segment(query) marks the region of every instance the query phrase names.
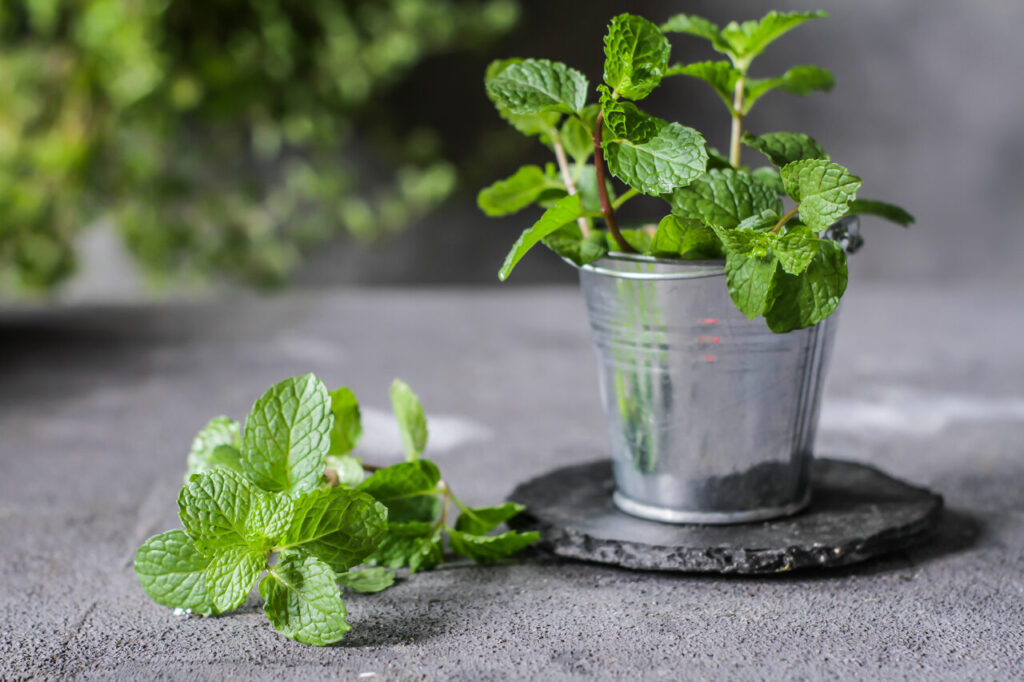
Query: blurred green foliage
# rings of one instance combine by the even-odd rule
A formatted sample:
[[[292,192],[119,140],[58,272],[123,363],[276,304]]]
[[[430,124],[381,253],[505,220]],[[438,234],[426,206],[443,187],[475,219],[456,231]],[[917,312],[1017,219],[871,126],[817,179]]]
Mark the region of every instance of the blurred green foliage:
[[[364,239],[395,231],[448,196],[455,186],[454,168],[439,157],[438,137],[429,130],[394,131],[379,97],[429,54],[475,46],[508,30],[518,18],[517,0],[0,0],[0,291],[46,290],[73,272],[75,234],[102,219],[112,223],[136,258],[156,277],[192,278],[214,275],[263,284],[279,284],[298,263],[303,247],[322,241],[342,228]]]

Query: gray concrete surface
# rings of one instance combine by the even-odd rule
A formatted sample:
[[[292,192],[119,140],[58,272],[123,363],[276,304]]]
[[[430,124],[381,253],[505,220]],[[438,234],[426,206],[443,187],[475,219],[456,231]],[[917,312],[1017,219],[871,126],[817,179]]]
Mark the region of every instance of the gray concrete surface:
[[[150,601],[137,585],[131,566],[134,548],[148,536],[176,526],[175,496],[192,432],[216,413],[243,417],[255,396],[277,379],[311,370],[333,384],[349,384],[369,409],[374,430],[388,426],[382,414],[391,377],[402,376],[419,392],[435,422],[438,459],[456,491],[471,503],[499,499],[520,482],[553,466],[591,460],[605,449],[589,333],[578,294],[569,288],[522,288],[476,293],[458,290],[391,290],[152,308],[119,307],[2,313],[0,329],[0,678],[516,680],[611,679],[1014,679],[1024,668],[1024,354],[1020,354],[1024,322],[1018,295],[993,291],[876,289],[857,282],[845,305],[820,438],[820,452],[873,464],[944,494],[950,510],[935,543],[833,573],[802,573],[765,579],[641,573],[532,555],[492,569],[457,563],[407,579],[383,594],[349,599],[352,633],[337,647],[318,649],[291,642],[274,633],[253,598],[236,614],[207,619],[179,617]],[[368,435],[368,458],[397,457],[396,441],[377,433]]]

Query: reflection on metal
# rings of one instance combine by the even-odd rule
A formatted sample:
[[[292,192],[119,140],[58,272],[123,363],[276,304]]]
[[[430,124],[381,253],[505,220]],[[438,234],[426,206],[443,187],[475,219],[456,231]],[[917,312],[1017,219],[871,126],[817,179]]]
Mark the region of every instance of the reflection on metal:
[[[747,320],[729,298],[721,261],[676,261],[616,254],[579,269],[595,343],[603,405],[606,412],[617,486],[614,503],[629,514],[660,521],[683,523],[739,523],[795,513],[809,502],[809,473],[823,377],[834,329],[834,321],[787,334],[772,334],[762,319]]]
[[[859,250],[863,246],[864,240],[860,233],[860,225],[858,215],[844,217],[832,225],[820,235],[823,237],[838,242],[847,253],[852,254]]]

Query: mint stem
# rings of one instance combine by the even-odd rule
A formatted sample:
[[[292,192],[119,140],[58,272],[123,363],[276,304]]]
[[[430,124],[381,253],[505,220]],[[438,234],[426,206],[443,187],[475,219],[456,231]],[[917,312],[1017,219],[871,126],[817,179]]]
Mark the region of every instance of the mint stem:
[[[603,112],[599,112],[595,124],[593,134],[594,150],[595,148],[594,160],[596,179],[603,217],[610,232],[623,253],[637,253],[635,249],[627,243],[620,232],[614,216],[614,210],[609,199],[606,183],[602,144]]]
[[[771,231],[771,234],[777,234],[787,222],[797,214],[799,209],[799,205],[796,205],[780,219]]]
[[[568,161],[564,149],[557,135],[553,135],[552,138],[554,151],[559,168],[568,193],[570,195],[577,195],[577,190],[568,166]],[[577,219],[582,235],[585,239],[591,232],[591,228],[588,218],[581,217]]]
[[[732,122],[730,146],[730,164],[737,169],[740,167],[742,150],[741,145],[744,117],[742,112],[744,104],[745,74],[741,74],[737,80],[734,90],[734,97],[732,111]]]

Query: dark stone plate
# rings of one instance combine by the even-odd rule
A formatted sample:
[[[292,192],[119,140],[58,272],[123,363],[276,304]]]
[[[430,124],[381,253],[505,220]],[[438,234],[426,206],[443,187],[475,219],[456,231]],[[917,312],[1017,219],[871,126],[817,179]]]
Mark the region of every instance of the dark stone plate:
[[[748,574],[781,572],[805,568],[827,568],[850,564],[916,543],[931,534],[940,520],[943,503],[941,495],[903,483],[868,465],[818,458],[813,465],[811,505],[798,515],[772,521],[722,526],[668,524],[638,519],[615,509],[610,496],[614,488],[611,461],[600,461],[558,469],[520,485],[509,498],[528,507],[512,524],[516,529],[540,531],[542,538],[540,545],[556,555],[637,569]]]

